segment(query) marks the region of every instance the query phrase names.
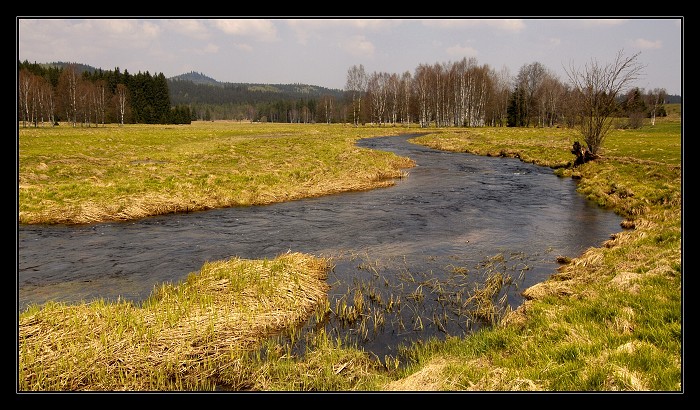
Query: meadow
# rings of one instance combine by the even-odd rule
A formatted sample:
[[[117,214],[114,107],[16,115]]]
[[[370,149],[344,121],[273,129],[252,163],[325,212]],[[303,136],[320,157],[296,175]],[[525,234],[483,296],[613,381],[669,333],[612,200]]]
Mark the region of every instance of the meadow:
[[[571,149],[577,131],[563,128],[515,128],[433,129],[337,125],[204,123],[179,126],[110,125],[97,128],[19,128],[19,224],[81,224],[232,206],[246,206],[390,185],[413,165],[410,159],[356,147],[353,142],[364,137],[426,132],[412,141],[440,149],[496,156],[510,156],[551,168],[559,177],[579,179],[578,192],[623,216],[626,230],[566,262],[546,281],[523,291],[526,303],[494,321],[493,325],[466,337],[428,340],[403,348],[397,356],[383,362],[322,332],[314,335],[305,354],[294,354],[286,342],[304,322],[347,313],[331,311],[325,292],[328,260],[292,252],[267,260],[211,261],[180,284],[162,284],[144,304],[94,302],[70,305],[52,302],[29,308],[18,316],[18,391],[192,391],[638,391],[679,392],[683,390],[682,273],[682,126],[678,107],[669,107],[670,116],[636,130],[614,130],[604,142],[601,159],[573,168]]]

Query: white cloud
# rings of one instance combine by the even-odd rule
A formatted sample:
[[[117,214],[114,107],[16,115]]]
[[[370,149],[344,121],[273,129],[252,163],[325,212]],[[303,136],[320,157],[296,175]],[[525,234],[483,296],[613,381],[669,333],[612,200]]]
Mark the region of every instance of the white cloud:
[[[81,26],[86,36],[95,36],[97,31],[101,32],[105,35],[126,47],[130,46],[129,41],[142,46],[159,37],[161,30],[160,26],[152,21],[133,19],[95,19],[86,22]]]
[[[263,41],[273,41],[277,40],[277,31],[275,26],[272,21],[260,19],[216,19],[218,20],[211,20],[215,27],[219,29],[226,34],[232,35],[253,37],[258,40]]]
[[[632,41],[633,46],[637,47],[641,49],[660,49],[662,46],[662,42],[658,40],[657,41],[653,41],[640,38]]]
[[[167,28],[185,36],[197,39],[204,39],[209,38],[209,31],[203,21],[192,19],[172,19],[164,22],[164,24]]]
[[[291,19],[285,21],[289,27],[293,30],[299,43],[303,45],[307,44],[309,39],[313,37],[322,37],[328,35],[329,32],[337,33],[338,29],[346,29],[352,32],[363,32],[366,30],[380,30],[394,27],[401,24],[403,20],[379,19]]]
[[[234,43],[233,46],[234,47],[242,51],[249,52],[253,51],[253,47],[248,44],[242,43]]]
[[[217,53],[219,50],[219,46],[214,44],[209,43],[201,50],[205,53]]]
[[[472,47],[468,46],[463,46],[459,45],[452,46],[447,48],[446,51],[448,55],[458,58],[467,57],[467,58],[472,57],[477,57],[478,53],[477,50]]]
[[[361,35],[356,35],[350,37],[346,40],[341,43],[340,45],[342,49],[355,56],[364,57],[373,56],[375,48],[372,42],[368,40],[365,36]]]
[[[575,22],[583,26],[617,26],[623,24],[629,20],[625,19],[573,19],[572,22]]]
[[[422,24],[429,27],[434,28],[452,29],[457,28],[480,28],[485,27],[512,32],[517,32],[525,28],[525,24],[523,20],[519,19],[428,19],[426,20],[422,20]]]

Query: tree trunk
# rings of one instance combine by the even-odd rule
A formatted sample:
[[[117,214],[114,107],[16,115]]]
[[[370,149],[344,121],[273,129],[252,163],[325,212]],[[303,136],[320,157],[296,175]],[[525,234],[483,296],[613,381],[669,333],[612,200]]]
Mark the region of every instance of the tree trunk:
[[[577,157],[574,162],[574,166],[580,165],[592,160],[599,158],[597,154],[592,153],[588,148],[584,148],[578,141],[575,141],[572,148],[571,153]]]

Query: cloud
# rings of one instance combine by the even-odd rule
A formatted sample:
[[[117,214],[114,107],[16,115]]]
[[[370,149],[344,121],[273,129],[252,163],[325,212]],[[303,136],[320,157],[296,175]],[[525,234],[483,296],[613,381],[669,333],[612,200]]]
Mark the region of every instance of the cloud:
[[[640,38],[632,41],[633,46],[642,49],[659,49],[662,47],[662,43],[660,40],[654,41],[653,41]]]
[[[340,47],[347,52],[355,56],[362,57],[368,57],[373,55],[375,48],[372,42],[368,40],[365,36],[361,35],[356,35],[350,37],[346,40],[341,43]]]
[[[203,21],[192,19],[173,19],[164,21],[164,26],[180,34],[197,39],[204,39],[209,38],[209,30]]]
[[[557,38],[551,37],[553,38],[549,38],[548,41],[549,45],[554,46],[559,46],[562,42],[563,41],[559,38]]]
[[[422,20],[422,24],[428,27],[435,28],[449,29],[462,28],[480,28],[487,27],[510,32],[517,32],[525,28],[525,22],[521,19],[429,19],[425,20]]]
[[[252,37],[257,40],[269,42],[277,40],[277,31],[275,26],[272,21],[260,19],[218,19],[212,20],[212,24],[217,28],[226,34],[237,36],[243,36]]]
[[[201,50],[205,53],[217,53],[219,50],[219,46],[214,44],[209,43]]]
[[[96,31],[98,31],[110,38],[126,47],[130,46],[129,42],[133,42],[142,46],[147,44],[160,36],[162,29],[157,23],[147,20],[121,19],[97,19],[86,21],[82,28],[87,36],[94,36]]]
[[[253,47],[248,44],[242,43],[235,43],[233,44],[232,44],[234,48],[236,48],[242,51],[249,52],[253,51]]]
[[[325,36],[329,33],[337,33],[339,29],[345,29],[351,32],[363,32],[366,30],[381,30],[393,27],[402,24],[403,20],[383,19],[291,19],[285,21],[289,28],[293,30],[299,43],[303,45],[307,44],[310,38],[315,37],[321,37]]]
[[[463,46],[459,45],[452,46],[447,48],[446,51],[448,55],[459,58],[466,57],[477,57],[478,54],[477,50],[472,47],[468,46]]]
[[[576,22],[580,25],[589,27],[594,26],[592,27],[599,26],[617,26],[623,24],[629,20],[625,19],[573,19],[570,21]]]

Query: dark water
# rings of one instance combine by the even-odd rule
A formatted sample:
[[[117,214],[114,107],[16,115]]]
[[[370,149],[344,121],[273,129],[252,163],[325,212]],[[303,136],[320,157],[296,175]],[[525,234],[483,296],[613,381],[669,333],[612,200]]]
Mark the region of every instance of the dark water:
[[[414,159],[418,165],[393,187],[364,192],[348,193],[265,206],[242,207],[154,217],[131,222],[98,224],[87,226],[19,226],[18,309],[22,312],[29,304],[49,301],[80,302],[98,298],[143,301],[160,282],[178,282],[207,262],[237,256],[245,258],[271,258],[290,250],[332,258],[334,266],[327,281],[333,286],[328,297],[334,307],[345,301],[352,305],[352,295],[358,288],[375,308],[365,311],[363,323],[341,325],[336,318],[315,326],[326,326],[330,334],[356,341],[380,357],[395,351],[397,344],[436,335],[470,332],[476,320],[466,312],[466,298],[486,275],[497,270],[514,279],[498,294],[499,300],[515,309],[522,301],[520,291],[544,280],[557,270],[556,256],[576,257],[592,246],[600,246],[612,233],[619,232],[621,218],[591,203],[575,192],[575,181],[555,176],[550,169],[524,163],[516,159],[483,157],[468,154],[441,152],[407,142],[408,136],[367,139],[359,142],[360,146],[393,152]],[[403,311],[384,315],[389,301],[400,300]]]

